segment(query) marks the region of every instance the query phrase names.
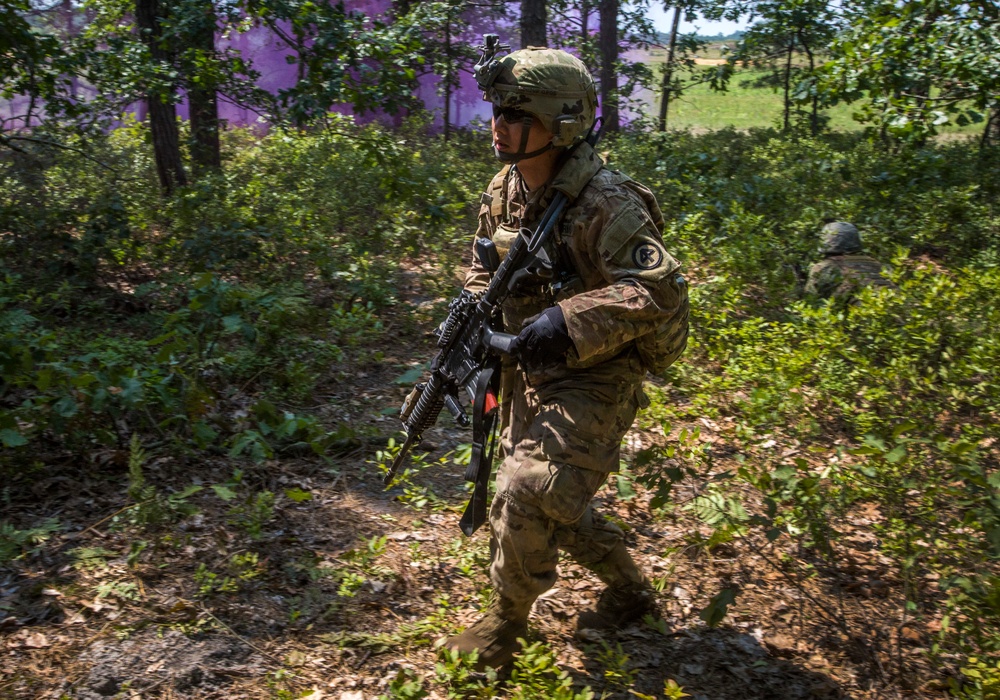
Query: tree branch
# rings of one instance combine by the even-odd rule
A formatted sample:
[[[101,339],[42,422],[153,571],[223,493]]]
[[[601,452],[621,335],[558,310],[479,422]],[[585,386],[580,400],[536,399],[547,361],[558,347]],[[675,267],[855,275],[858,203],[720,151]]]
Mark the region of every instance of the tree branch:
[[[117,169],[93,157],[81,149],[61,143],[30,137],[14,135],[0,135],[0,144],[25,154],[24,150],[11,143],[13,141],[22,141],[34,143],[62,149],[74,152],[114,173],[116,177],[120,177]]]

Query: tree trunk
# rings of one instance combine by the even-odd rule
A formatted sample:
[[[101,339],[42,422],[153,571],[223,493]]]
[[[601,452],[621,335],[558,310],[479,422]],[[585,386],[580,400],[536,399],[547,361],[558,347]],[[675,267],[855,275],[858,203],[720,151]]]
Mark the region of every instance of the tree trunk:
[[[677,38],[677,34],[681,12],[681,8],[679,5],[675,7],[668,47],[668,52],[666,62],[664,65],[664,71],[661,88],[661,101],[659,115],[659,131],[666,131],[667,116],[670,97],[674,58]]]
[[[75,19],[75,11],[72,0],[62,0],[61,11],[64,25],[64,29],[67,42],[75,38],[77,34]],[[69,92],[71,99],[76,100],[79,95],[79,80],[76,74],[74,73],[69,76]]]
[[[600,85],[601,91],[601,107],[603,119],[603,131],[610,133],[618,132],[620,128],[619,102],[617,81],[618,41],[618,26],[619,0],[600,0],[599,6],[600,24],[599,47],[601,55]]]
[[[819,132],[819,120],[818,95],[814,86],[811,97],[811,111],[810,115],[811,135],[816,136]],[[798,37],[799,42],[806,54],[808,59],[808,75],[813,79],[815,75],[815,58],[810,46],[803,36],[802,31],[798,30]]]
[[[790,129],[790,87],[794,41],[790,41],[787,48],[787,52],[786,63],[784,71],[783,85],[784,93],[783,128],[784,132]]]
[[[546,0],[521,0],[521,15],[520,19],[521,49],[530,46],[547,46],[546,5]]]
[[[445,142],[449,141],[450,131],[450,119],[452,92],[452,84],[453,76],[451,46],[451,13],[450,8],[446,15],[445,34],[446,69],[444,79],[444,91],[443,137]]]
[[[191,80],[189,75],[188,87],[189,117],[191,136],[190,148],[192,158],[199,173],[221,168],[221,162],[217,89],[217,84],[202,73],[198,81]],[[212,0],[202,0],[202,14],[192,32],[191,45],[207,57],[214,57],[215,50],[216,15]]]
[[[175,188],[186,184],[186,177],[181,158],[173,88],[162,92],[148,93],[147,98],[148,114],[157,171],[163,193],[167,195],[171,194]],[[149,49],[152,59],[156,62],[169,62],[170,56],[168,50],[162,46],[160,19],[165,13],[158,0],[136,0],[136,22],[139,29],[141,39]]]
[[[981,147],[996,146],[1000,145],[1000,103],[993,107],[988,116],[981,143]]]

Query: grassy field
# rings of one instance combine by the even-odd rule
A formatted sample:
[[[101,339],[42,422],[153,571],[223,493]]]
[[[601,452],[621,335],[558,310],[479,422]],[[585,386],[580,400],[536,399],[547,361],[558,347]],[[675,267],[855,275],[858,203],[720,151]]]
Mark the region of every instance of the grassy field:
[[[708,84],[702,84],[691,88],[669,105],[668,127],[701,130],[713,130],[731,126],[741,128],[781,126],[782,117],[782,95],[780,90],[771,88],[749,87],[750,83],[763,72],[748,68],[740,70],[731,80],[728,91],[721,93],[712,91]],[[841,104],[823,112],[830,120],[830,128],[840,131],[858,130],[865,127],[852,117],[861,105]],[[649,114],[658,115],[659,95],[648,91],[640,91],[634,96],[642,103]],[[666,52],[655,49],[640,56],[631,56],[632,60],[644,60],[652,66],[658,76]],[[942,130],[942,134],[977,135],[982,132],[982,124],[963,127],[949,127]],[[711,46],[698,58],[716,60],[724,56],[719,46]],[[706,65],[700,69],[708,72],[713,67]]]
[[[780,126],[782,119],[782,95],[780,91],[769,88],[750,87],[749,85],[760,72],[752,69],[743,69],[734,76],[726,92],[714,92],[707,83],[689,89],[679,98],[671,102],[668,113],[668,126],[677,128],[714,130],[730,126],[742,128]],[[863,127],[851,117],[856,108],[849,105],[840,105],[823,113],[830,117],[830,127],[836,130],[855,130]],[[660,97],[648,92],[644,97],[653,113],[658,113]],[[710,66],[703,70],[711,70]]]

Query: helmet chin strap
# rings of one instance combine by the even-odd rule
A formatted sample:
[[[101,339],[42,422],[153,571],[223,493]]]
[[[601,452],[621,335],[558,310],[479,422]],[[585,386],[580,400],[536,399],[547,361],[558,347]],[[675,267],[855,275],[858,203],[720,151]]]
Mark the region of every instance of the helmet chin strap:
[[[551,140],[542,147],[530,152],[525,152],[530,134],[530,131],[534,118],[530,115],[523,117],[522,124],[522,134],[520,143],[517,152],[513,153],[502,152],[494,146],[494,153],[497,159],[504,163],[515,163],[538,156],[550,150],[554,147]]]

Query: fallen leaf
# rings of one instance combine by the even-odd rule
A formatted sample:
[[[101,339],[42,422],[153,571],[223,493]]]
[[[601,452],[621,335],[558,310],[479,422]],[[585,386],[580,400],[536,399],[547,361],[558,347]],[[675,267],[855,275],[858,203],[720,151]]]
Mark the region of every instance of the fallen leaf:
[[[40,649],[49,647],[50,643],[46,636],[39,632],[37,633],[30,633],[25,636],[22,645],[23,647]]]

